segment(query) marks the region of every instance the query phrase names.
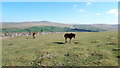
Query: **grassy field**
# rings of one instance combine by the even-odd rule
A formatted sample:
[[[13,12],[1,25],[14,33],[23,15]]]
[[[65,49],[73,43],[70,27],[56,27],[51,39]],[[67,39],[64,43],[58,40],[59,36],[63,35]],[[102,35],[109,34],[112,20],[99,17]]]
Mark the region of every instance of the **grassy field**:
[[[77,35],[75,39],[72,39],[72,43],[64,43],[64,39],[63,35],[65,34],[57,34],[41,35],[37,36],[36,40],[29,36],[30,37],[19,37],[4,39],[2,40],[3,52],[2,56],[3,58],[3,66],[118,66],[118,59],[120,56],[118,56],[118,48],[118,35],[117,31],[113,31],[109,32],[77,32],[76,35]],[[75,42],[78,42],[76,45]]]

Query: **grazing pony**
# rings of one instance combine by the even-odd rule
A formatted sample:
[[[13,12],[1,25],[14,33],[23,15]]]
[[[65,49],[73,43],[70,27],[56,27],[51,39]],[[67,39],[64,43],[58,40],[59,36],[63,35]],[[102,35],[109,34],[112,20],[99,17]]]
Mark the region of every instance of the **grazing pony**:
[[[70,40],[69,44],[70,42],[71,44],[71,39],[73,38],[75,38],[75,34],[71,33],[67,33],[64,35],[65,39],[65,43],[67,43],[67,38],[69,38]]]
[[[33,35],[33,39],[37,38],[36,37],[36,33],[34,31]]]

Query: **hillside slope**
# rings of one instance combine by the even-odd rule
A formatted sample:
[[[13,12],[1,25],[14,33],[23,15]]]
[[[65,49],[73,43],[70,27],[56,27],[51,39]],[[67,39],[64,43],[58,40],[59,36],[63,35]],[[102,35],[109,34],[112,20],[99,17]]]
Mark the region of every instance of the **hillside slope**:
[[[55,22],[43,21],[38,21],[34,22],[7,22],[9,23],[5,22],[7,23],[2,23],[2,27],[0,28],[24,28],[36,26],[50,26],[63,27],[72,27],[72,26],[68,24],[64,24]]]
[[[93,32],[106,31],[101,29],[94,30],[96,29],[85,29],[87,28],[81,29],[76,28],[62,27],[48,26],[32,26],[34,27],[22,28],[24,29],[14,28],[4,28],[3,27],[2,32],[6,32],[4,33],[9,32]]]
[[[32,27],[40,27],[41,29],[39,30],[39,28],[38,29],[37,31],[40,31],[41,30],[42,31],[42,28],[41,27],[43,27],[43,29],[45,28],[46,26],[51,26],[51,27],[54,26],[54,27],[57,27],[57,29],[59,33],[59,29],[61,29],[64,32],[64,31],[76,31],[76,32],[83,31],[84,32],[84,31],[87,32],[88,31],[88,32],[92,32],[92,31],[105,31],[108,30],[109,31],[109,30],[118,30],[118,25],[117,24],[112,25],[112,24],[62,24],[62,23],[57,23],[57,22],[49,22],[49,21],[35,21],[35,22],[7,22],[7,23],[3,23],[1,29],[0,29],[0,32],[3,29],[3,31],[6,31],[6,30],[10,32],[10,31],[13,31],[13,32],[21,32],[21,31],[23,32],[24,31],[26,32],[26,30],[30,30],[31,31],[31,29],[33,29]],[[53,32],[57,30],[47,29],[47,31],[53,31]],[[34,28],[34,30],[36,31],[37,28]],[[43,31],[46,31],[46,30],[43,30]],[[68,28],[68,29],[65,28]],[[43,26],[44,26],[44,27]],[[69,30],[68,29],[69,29]],[[13,31],[14,30],[14,31]]]
[[[107,30],[118,30],[118,25],[116,24],[94,24],[90,25],[98,28],[101,28]]]

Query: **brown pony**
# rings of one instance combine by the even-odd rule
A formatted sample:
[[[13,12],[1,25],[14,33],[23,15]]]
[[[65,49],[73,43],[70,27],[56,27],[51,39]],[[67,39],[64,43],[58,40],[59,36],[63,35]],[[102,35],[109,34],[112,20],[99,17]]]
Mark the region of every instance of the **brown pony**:
[[[65,39],[65,44],[67,42],[67,38],[69,38],[70,40],[69,44],[70,42],[71,44],[71,39],[73,38],[75,38],[75,34],[71,33],[67,33],[64,35]]]
[[[33,39],[37,38],[36,37],[36,33],[34,31],[33,35]]]

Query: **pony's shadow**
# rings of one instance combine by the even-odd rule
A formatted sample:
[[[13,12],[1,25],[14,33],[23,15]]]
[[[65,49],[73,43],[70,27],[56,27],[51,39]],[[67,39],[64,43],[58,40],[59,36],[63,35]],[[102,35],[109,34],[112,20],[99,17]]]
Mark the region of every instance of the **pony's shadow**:
[[[63,42],[54,42],[52,43],[61,44],[66,44]]]

